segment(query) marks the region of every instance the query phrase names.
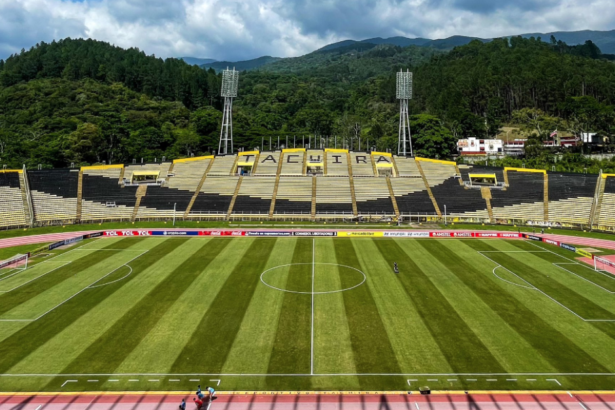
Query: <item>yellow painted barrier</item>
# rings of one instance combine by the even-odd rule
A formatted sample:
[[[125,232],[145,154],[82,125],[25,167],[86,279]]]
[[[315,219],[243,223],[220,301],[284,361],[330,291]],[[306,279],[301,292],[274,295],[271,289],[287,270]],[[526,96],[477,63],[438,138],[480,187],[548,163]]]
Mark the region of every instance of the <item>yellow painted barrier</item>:
[[[392,155],[391,153],[383,152],[373,152],[372,151],[371,156],[379,156],[392,157]]]
[[[455,166],[457,165],[456,162],[452,161],[441,160],[431,159],[427,158],[415,157],[416,162],[417,161],[434,163],[447,165],[451,165]]]
[[[115,164],[113,165],[103,165],[89,166],[81,167],[81,171],[90,170],[96,170],[115,169],[119,169],[124,168],[124,164]]]
[[[505,167],[504,170],[504,172],[513,171],[519,172],[536,173],[546,174],[546,171],[544,170],[532,169],[523,168]]]
[[[346,149],[339,149],[325,148],[325,152],[338,153],[347,153],[350,152]]]
[[[14,169],[8,170],[8,169],[6,170],[1,170],[0,173],[15,173],[13,172],[19,173],[23,173],[23,170],[19,169]]]
[[[214,156],[212,155],[208,156],[204,156],[187,158],[174,160],[173,162],[174,164],[179,163],[183,163],[195,161],[210,159],[214,159]]]
[[[282,152],[285,153],[301,152],[305,152],[307,150],[304,148],[295,148],[291,149],[290,148],[286,149],[283,149]]]

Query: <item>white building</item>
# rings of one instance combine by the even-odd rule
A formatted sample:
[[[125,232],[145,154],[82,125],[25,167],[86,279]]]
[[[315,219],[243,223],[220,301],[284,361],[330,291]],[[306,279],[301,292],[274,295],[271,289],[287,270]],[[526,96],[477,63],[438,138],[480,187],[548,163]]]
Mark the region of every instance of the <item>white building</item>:
[[[494,139],[485,139],[469,138],[459,140],[457,143],[458,152],[462,155],[503,155],[504,153],[502,140]]]

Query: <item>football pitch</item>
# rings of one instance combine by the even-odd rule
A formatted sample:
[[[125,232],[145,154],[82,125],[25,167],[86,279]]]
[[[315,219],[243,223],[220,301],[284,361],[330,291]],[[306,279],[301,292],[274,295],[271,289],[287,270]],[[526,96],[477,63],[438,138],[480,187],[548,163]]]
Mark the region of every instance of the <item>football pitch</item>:
[[[301,238],[226,238],[130,237],[89,240],[50,256],[24,270],[0,271],[0,391],[191,390],[196,384],[217,386],[221,390],[370,390],[415,390],[424,385],[436,390],[557,389],[611,389],[615,383],[615,278],[576,261],[573,253],[552,246],[519,240],[475,239]],[[399,274],[393,273],[393,262],[399,264]]]

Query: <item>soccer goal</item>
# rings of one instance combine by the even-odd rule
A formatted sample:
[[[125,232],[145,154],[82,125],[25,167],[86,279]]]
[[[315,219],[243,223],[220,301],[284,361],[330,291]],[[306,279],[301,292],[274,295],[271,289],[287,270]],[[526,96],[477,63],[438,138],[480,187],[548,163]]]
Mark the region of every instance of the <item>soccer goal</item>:
[[[4,261],[0,262],[0,269],[17,270],[23,270],[27,269],[28,265],[29,258],[29,254],[18,254],[11,258]]]
[[[595,256],[594,259],[594,263],[595,269],[596,271],[605,272],[615,275],[615,262],[602,258]]]

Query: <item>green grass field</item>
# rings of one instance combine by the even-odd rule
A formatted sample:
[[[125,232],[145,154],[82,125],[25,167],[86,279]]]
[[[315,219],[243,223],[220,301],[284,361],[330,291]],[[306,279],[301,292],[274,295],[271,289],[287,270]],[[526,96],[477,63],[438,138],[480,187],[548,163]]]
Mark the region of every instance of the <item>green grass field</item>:
[[[576,262],[572,253],[547,245],[512,240],[285,238],[132,238],[94,239],[53,255],[23,271],[0,271],[0,390],[8,391],[145,390],[189,390],[196,384],[218,384],[220,390],[414,390],[426,384],[433,389],[611,389],[615,382],[615,279]],[[392,273],[393,261],[399,263],[400,275]]]

